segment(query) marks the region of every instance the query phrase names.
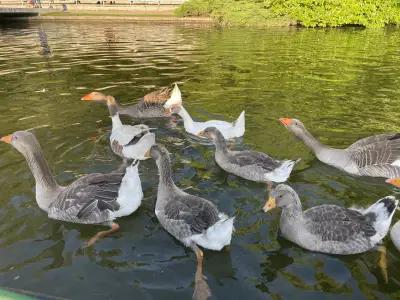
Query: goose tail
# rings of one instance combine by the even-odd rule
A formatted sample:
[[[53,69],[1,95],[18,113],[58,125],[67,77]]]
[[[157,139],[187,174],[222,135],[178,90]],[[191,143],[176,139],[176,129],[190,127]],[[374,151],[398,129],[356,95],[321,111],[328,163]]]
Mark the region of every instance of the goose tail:
[[[191,238],[192,241],[201,246],[208,249],[219,251],[225,246],[229,245],[231,243],[231,239],[234,228],[233,224],[234,222],[234,217],[229,217],[221,212],[219,215],[219,219],[214,225],[210,226],[207,230],[200,234],[194,235]]]
[[[376,231],[376,234],[370,238],[375,242],[376,244],[385,237],[389,230],[392,219],[398,205],[399,201],[393,196],[387,196],[379,200],[364,211],[363,214]]]
[[[278,183],[281,183],[287,181],[294,167],[301,159],[296,159],[298,160],[284,160],[281,164],[281,165],[271,172],[264,175],[266,181],[270,181]]]
[[[181,92],[177,84],[175,82],[174,86],[173,90],[172,90],[170,98],[165,102],[164,106],[165,108],[169,108],[173,106],[181,106],[182,104],[182,97]]]
[[[243,136],[245,132],[245,111],[242,111],[238,118],[237,119],[234,123],[234,125],[237,137],[238,136]]]

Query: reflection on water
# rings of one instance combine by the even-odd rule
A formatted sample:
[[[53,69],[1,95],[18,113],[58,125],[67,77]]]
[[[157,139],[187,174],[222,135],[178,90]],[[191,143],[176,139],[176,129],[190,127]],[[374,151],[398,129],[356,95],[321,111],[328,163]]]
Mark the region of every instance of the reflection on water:
[[[324,203],[364,206],[394,191],[380,179],[355,178],[318,162],[309,151],[278,123],[277,117],[298,117],[320,140],[333,146],[344,147],[360,137],[386,131],[398,131],[400,84],[400,46],[398,29],[373,30],[351,29],[330,30],[274,29],[267,30],[198,28],[172,25],[141,25],[125,23],[88,23],[73,22],[0,25],[0,121],[1,135],[21,129],[34,128],[59,183],[67,184],[79,176],[91,172],[107,172],[117,168],[121,162],[109,149],[108,133],[111,127],[106,108],[100,105],[86,105],[79,100],[84,93],[97,89],[113,95],[123,103],[129,103],[155,88],[180,81],[186,107],[195,118],[204,119],[214,118],[232,120],[245,108],[247,131],[239,148],[250,147],[281,158],[303,158],[289,182],[301,196],[304,208]],[[121,231],[88,249],[82,249],[83,242],[101,227],[62,223],[48,219],[35,203],[33,179],[21,155],[6,145],[0,145],[0,220],[0,285],[76,299],[126,299],[133,296],[138,299],[189,299],[192,293],[195,257],[161,228],[153,213],[158,179],[153,161],[144,161],[140,167],[145,197],[141,208],[131,216],[120,220]],[[176,181],[181,187],[215,202],[221,210],[236,216],[236,231],[230,248],[219,253],[206,251],[205,273],[215,298],[224,299],[364,299],[393,299],[400,295],[400,257],[388,239],[389,284],[384,284],[377,267],[378,254],[374,252],[346,257],[332,256],[307,252],[278,236],[279,211],[265,214],[260,211],[265,197],[265,185],[246,181],[225,173],[213,161],[213,146],[200,144],[185,134],[181,122],[175,127],[165,120],[146,120],[147,125],[157,128],[157,137],[171,152]]]

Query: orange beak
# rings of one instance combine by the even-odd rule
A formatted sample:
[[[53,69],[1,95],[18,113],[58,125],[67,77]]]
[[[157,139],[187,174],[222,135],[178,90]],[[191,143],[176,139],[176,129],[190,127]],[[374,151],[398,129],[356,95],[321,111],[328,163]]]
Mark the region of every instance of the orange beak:
[[[12,135],[6,135],[8,136],[4,136],[0,138],[0,141],[10,144],[12,140]]]
[[[264,212],[267,212],[271,210],[272,209],[276,208],[276,199],[270,196],[268,200],[265,204],[263,208]]]
[[[390,178],[392,179],[388,179],[384,182],[386,182],[400,188],[400,178]]]
[[[283,125],[288,126],[292,123],[293,120],[290,118],[279,118],[279,120]]]
[[[93,100],[93,96],[92,93],[90,93],[86,95],[81,98],[81,100],[85,101],[89,101]]]

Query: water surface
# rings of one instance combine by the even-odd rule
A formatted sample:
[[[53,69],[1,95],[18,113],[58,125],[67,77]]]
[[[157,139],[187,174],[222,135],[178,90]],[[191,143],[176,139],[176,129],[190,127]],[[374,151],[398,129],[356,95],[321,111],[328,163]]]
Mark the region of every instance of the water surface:
[[[180,82],[185,106],[196,119],[205,120],[211,118],[233,120],[246,109],[246,134],[236,147],[264,151],[278,158],[303,158],[288,182],[299,194],[305,208],[324,203],[352,206],[365,206],[395,191],[380,179],[356,178],[322,164],[276,120],[280,117],[296,117],[303,121],[313,134],[331,146],[345,147],[358,138],[389,131],[399,131],[400,105],[400,33],[398,29],[365,30],[357,28],[326,30],[286,28],[282,29],[219,29],[208,27],[124,23],[56,22],[0,25],[0,135],[33,127],[59,184],[67,184],[83,174],[110,171],[118,168],[120,161],[110,150],[108,138],[111,125],[106,107],[79,101],[81,96],[95,89],[111,94],[124,103],[130,103],[152,89],[175,82]],[[191,299],[196,257],[161,228],[154,214],[158,176],[153,161],[141,162],[140,170],[145,198],[142,205],[133,215],[120,219],[121,231],[88,249],[81,249],[84,242],[102,227],[71,224],[50,220],[35,202],[33,178],[22,156],[7,144],[0,146],[0,285],[74,299]],[[174,128],[168,121],[146,120],[147,124],[157,128],[157,139],[171,151],[176,183],[189,192],[210,199],[223,211],[236,217],[236,230],[230,248],[221,252],[206,251],[204,268],[215,299],[394,299],[400,296],[400,258],[390,240],[384,240],[388,249],[389,283],[385,284],[377,266],[378,252],[342,257],[308,252],[278,236],[279,210],[266,215],[260,211],[267,193],[264,185],[243,180],[222,171],[213,161],[213,147],[198,144],[186,135],[181,124]]]

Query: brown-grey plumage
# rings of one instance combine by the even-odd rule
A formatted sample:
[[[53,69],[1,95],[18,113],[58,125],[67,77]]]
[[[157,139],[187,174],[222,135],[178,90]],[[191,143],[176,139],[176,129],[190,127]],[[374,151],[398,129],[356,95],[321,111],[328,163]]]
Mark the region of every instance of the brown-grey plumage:
[[[179,195],[175,198],[173,202],[170,202],[165,205],[164,210],[165,216],[170,220],[178,221],[181,220],[190,227],[190,232],[193,234],[197,234],[201,233],[208,228],[214,224],[218,221],[218,211],[214,205],[208,201],[203,201],[203,199],[195,196],[190,195],[184,196]]]
[[[364,138],[354,143],[345,149],[335,149],[322,144],[312,136],[302,123],[298,119],[281,118],[280,120],[286,127],[306,144],[315,154],[319,160],[325,163],[338,168],[353,175],[391,178],[400,177],[400,134],[396,133],[390,134],[382,134]]]
[[[51,203],[48,210],[48,216],[51,218],[76,223],[95,224],[99,224],[111,221],[113,218],[109,212],[116,211],[121,207],[117,201],[119,190],[124,173],[96,174],[87,175],[80,178],[62,190],[54,202]]]
[[[39,143],[36,138],[32,133],[24,131],[17,131],[11,135],[1,138],[0,140],[9,143],[15,148],[24,156],[35,179],[36,195],[36,200],[40,208],[47,212],[49,218],[70,222],[86,224],[101,224],[111,226],[111,230],[99,232],[89,241],[88,245],[92,244],[98,239],[116,231],[120,227],[112,221],[118,217],[129,215],[137,209],[141,202],[143,195],[140,180],[138,173],[138,161],[126,168],[124,173],[118,172],[103,174],[96,173],[83,176],[67,186],[61,186],[57,184],[44,157]]]
[[[164,107],[167,101],[171,98],[173,90],[171,87],[165,87],[158,90],[152,92],[139,99],[137,103],[132,105],[120,105],[114,98],[115,108],[115,112],[121,115],[127,115],[133,118],[155,118],[166,117],[170,115],[169,110]],[[99,92],[94,92],[90,94],[93,96],[91,97],[96,99],[97,102],[107,103],[107,96]]]
[[[223,169],[228,172],[249,180],[260,182],[283,182],[287,180],[294,166],[297,161],[285,160],[277,160],[264,153],[249,150],[239,151],[231,151],[227,146],[225,139],[219,130],[214,127],[208,127],[198,135],[206,137],[212,140],[216,148],[215,153],[215,159],[218,165]]]
[[[391,133],[387,134],[382,134],[366,137],[359,140],[355,142],[348,147],[347,146],[347,150],[356,149],[372,144],[379,142],[383,142],[391,140],[395,140],[399,138],[400,138],[400,134],[398,133]]]
[[[297,194],[293,189],[286,185],[280,183],[270,194],[270,198],[264,207],[265,212],[277,206],[283,209],[280,220],[280,228],[283,236],[302,247],[312,251],[343,255],[361,253],[369,250],[379,243],[388,232],[392,218],[398,204],[398,202],[394,197],[390,196],[381,199],[362,212],[345,208],[335,205],[322,205],[313,207],[303,212],[300,200]]]
[[[172,88],[163,88],[158,91],[152,92],[139,99],[137,103],[132,105],[121,105],[117,102],[119,114],[123,115],[127,115],[133,118],[155,118],[166,117],[166,110],[163,105],[169,98],[171,94]]]

